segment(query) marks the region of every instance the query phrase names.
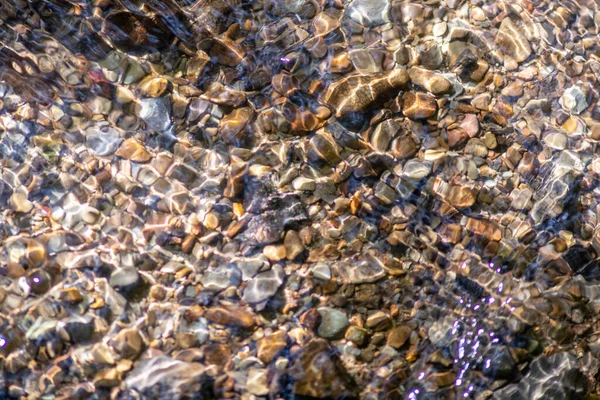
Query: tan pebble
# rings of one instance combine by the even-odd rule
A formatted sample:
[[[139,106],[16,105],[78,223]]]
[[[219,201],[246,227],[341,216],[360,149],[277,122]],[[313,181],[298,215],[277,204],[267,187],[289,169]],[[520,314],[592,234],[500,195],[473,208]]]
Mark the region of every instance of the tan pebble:
[[[284,240],[284,244],[286,252],[286,256],[288,260],[293,260],[304,251],[304,246],[301,239],[299,235],[296,231],[291,230],[286,233]]]
[[[159,97],[167,90],[169,82],[165,78],[159,77],[147,77],[139,84],[137,88],[141,95],[145,97]]]
[[[412,120],[428,118],[434,115],[437,110],[437,104],[434,97],[420,92],[406,92],[403,96],[403,114]]]
[[[208,228],[209,229],[216,229],[219,225],[219,220],[217,216],[213,213],[208,213],[205,217],[204,222],[204,226]]]
[[[10,205],[16,212],[25,213],[29,213],[33,209],[34,205],[30,200],[29,202],[27,192],[19,190],[14,192],[11,196],[9,200]]]
[[[242,217],[244,213],[244,209],[242,204],[240,203],[234,203],[233,206],[233,211],[234,215],[238,218],[240,218]]]
[[[488,149],[495,149],[497,145],[497,140],[494,134],[490,132],[486,132],[483,139],[484,143]]]
[[[286,256],[286,250],[285,246],[270,245],[266,245],[263,250],[263,253],[269,260],[274,261],[279,261],[285,258]]]
[[[149,161],[152,157],[150,153],[146,149],[139,141],[134,138],[129,138],[122,143],[120,147],[115,153],[118,156],[132,161],[137,162],[143,163]]]
[[[407,341],[412,331],[408,326],[401,326],[393,329],[389,334],[387,340],[388,345],[398,349],[404,345]]]
[[[513,82],[508,85],[502,89],[501,94],[505,96],[514,97],[520,97],[522,96],[524,91],[523,88],[523,82]]]

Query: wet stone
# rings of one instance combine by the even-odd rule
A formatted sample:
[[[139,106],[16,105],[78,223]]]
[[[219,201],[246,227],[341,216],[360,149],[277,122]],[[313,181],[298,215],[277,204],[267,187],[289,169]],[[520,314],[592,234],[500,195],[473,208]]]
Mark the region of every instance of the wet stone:
[[[107,156],[113,154],[118,149],[122,140],[119,133],[116,129],[108,127],[94,127],[86,132],[86,142],[92,151],[99,156]]]
[[[370,110],[383,102],[396,95],[400,89],[408,83],[409,79],[408,73],[402,69],[394,69],[388,72],[377,73],[372,75],[354,76],[349,76],[340,80],[329,86],[324,98],[325,103],[333,107],[336,111],[336,116],[343,116],[352,113],[358,113]]]
[[[410,80],[413,84],[421,87],[435,95],[446,94],[452,90],[453,85],[449,80],[442,76],[426,69],[418,67],[412,67],[409,71]]]
[[[268,336],[265,336],[257,342],[257,357],[266,364],[267,364],[274,360],[283,350],[287,345],[287,333],[283,331],[278,331]]]
[[[318,336],[328,339],[333,339],[342,337],[349,324],[348,319],[343,311],[328,307],[320,307],[318,311],[321,317],[321,321],[318,327]]]
[[[423,119],[428,118],[433,116],[437,110],[437,105],[434,97],[418,92],[407,92],[402,96],[403,106],[403,111],[404,115],[413,120]]]
[[[285,273],[280,265],[275,265],[271,270],[260,273],[253,278],[248,284],[243,293],[243,300],[248,303],[259,309],[263,308],[270,297],[274,295],[282,284],[285,276]]]
[[[138,364],[136,368],[129,374],[125,380],[125,384],[130,388],[135,390],[144,396],[155,397],[167,397],[175,399],[181,399],[184,395],[190,391],[198,392],[202,389],[205,377],[204,374],[205,369],[201,364],[185,362],[177,360],[164,356],[158,356],[153,358],[144,360]]]
[[[387,340],[387,344],[397,349],[401,348],[405,344],[409,338],[412,331],[408,326],[400,326],[392,329],[388,335]]]
[[[170,104],[166,98],[151,98],[147,99],[143,99],[139,100],[139,107],[138,116],[145,122],[149,129],[160,132],[167,130],[171,125]]]
[[[299,357],[293,366],[290,374],[293,379],[293,394],[300,396],[309,396],[319,398],[341,398],[354,396],[356,391],[354,382],[351,379],[336,355],[325,340],[321,339],[314,339],[304,347]]]
[[[386,0],[382,1],[372,0],[353,0],[347,8],[347,12],[350,18],[364,26],[369,27],[378,26],[389,22],[390,3]]]

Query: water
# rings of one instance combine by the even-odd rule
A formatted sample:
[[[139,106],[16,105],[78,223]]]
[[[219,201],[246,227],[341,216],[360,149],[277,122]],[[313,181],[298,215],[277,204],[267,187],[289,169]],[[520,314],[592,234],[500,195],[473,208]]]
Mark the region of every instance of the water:
[[[598,40],[600,13],[598,2],[387,1],[221,0],[179,1],[123,0],[43,1],[5,0],[0,3],[0,343],[2,398],[248,398],[485,399],[489,398],[572,399],[597,397],[599,276],[597,220],[600,126]]]

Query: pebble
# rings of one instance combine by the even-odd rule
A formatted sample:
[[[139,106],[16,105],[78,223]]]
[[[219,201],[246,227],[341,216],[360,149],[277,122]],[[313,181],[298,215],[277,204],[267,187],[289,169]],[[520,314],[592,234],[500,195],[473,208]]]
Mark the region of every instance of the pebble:
[[[297,177],[292,183],[292,185],[295,190],[306,191],[314,191],[316,188],[316,184],[314,180],[308,178],[302,177]]]
[[[270,297],[274,295],[282,284],[284,279],[285,274],[282,267],[277,264],[270,271],[262,272],[255,276],[248,284],[243,293],[243,300],[248,303],[254,305],[258,310],[262,309]]]
[[[110,127],[100,127],[94,126],[86,132],[86,143],[94,153],[100,156],[107,156],[113,154],[119,147],[122,141],[121,137],[118,131]]]
[[[279,330],[257,341],[257,356],[260,360],[266,364],[268,364],[274,360],[287,346],[288,336],[286,332]]]
[[[318,335],[323,338],[332,339],[339,338],[343,336],[346,329],[349,325],[348,319],[345,313],[339,310],[329,307],[318,307],[318,312],[321,317],[321,321],[318,327]]]
[[[147,99],[141,99],[138,101],[139,107],[138,115],[146,124],[149,129],[159,132],[166,131],[171,125],[171,121],[170,106],[166,98],[149,98]]]
[[[331,279],[332,277],[331,270],[328,265],[324,264],[315,264],[311,270],[311,273],[315,278],[326,281]]]
[[[431,71],[418,67],[412,67],[409,72],[410,79],[413,84],[421,87],[435,95],[445,94],[450,93],[453,87],[452,83],[444,77]]]
[[[408,340],[412,331],[409,327],[405,326],[400,326],[392,329],[388,335],[387,340],[387,344],[392,347],[396,349],[400,349]]]
[[[579,114],[583,112],[588,106],[586,96],[580,87],[576,86],[573,86],[566,89],[563,94],[560,98],[559,102],[563,109],[574,114]]]
[[[433,116],[437,110],[437,105],[434,97],[423,93],[406,92],[402,97],[403,105],[403,112],[405,116],[413,120],[423,119],[428,118]]]
[[[261,396],[267,395],[270,391],[268,384],[268,370],[264,369],[250,369],[247,376],[246,387],[249,393],[256,395]]]

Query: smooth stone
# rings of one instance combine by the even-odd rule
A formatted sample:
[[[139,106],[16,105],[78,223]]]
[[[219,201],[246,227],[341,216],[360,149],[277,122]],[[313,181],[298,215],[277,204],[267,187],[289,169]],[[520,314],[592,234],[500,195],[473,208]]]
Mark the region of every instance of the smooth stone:
[[[408,73],[404,69],[396,68],[389,71],[368,75],[354,75],[348,76],[330,85],[323,98],[324,102],[334,108],[338,117],[353,113],[359,113],[371,110],[394,96],[408,83],[409,79]]]
[[[222,264],[215,267],[210,267],[206,270],[204,272],[200,280],[202,284],[207,290],[216,291],[226,290],[229,287],[237,287],[241,282],[241,272],[235,265],[229,264]]]
[[[547,145],[556,150],[563,150],[566,148],[567,144],[567,136],[560,132],[554,132],[545,136],[543,140]]]
[[[373,27],[385,24],[390,22],[389,15],[391,6],[389,0],[354,0],[347,8],[347,13],[351,19],[366,27]]]
[[[96,154],[100,156],[107,156],[113,154],[119,147],[122,141],[119,133],[116,129],[106,126],[101,127],[95,126],[86,131],[85,137],[87,146]]]
[[[385,271],[380,263],[354,260],[350,262],[340,262],[334,265],[333,269],[337,274],[342,279],[344,283],[352,284],[373,283],[385,276]]]
[[[147,97],[155,98],[161,96],[165,92],[168,87],[169,83],[166,78],[158,77],[149,77],[140,82],[137,89],[142,96]]]
[[[377,125],[370,138],[370,142],[374,149],[381,152],[386,152],[389,148],[392,140],[400,130],[402,126],[400,120],[396,119],[389,119],[384,121]]]
[[[323,130],[315,134],[309,141],[308,156],[307,154],[308,161],[314,164],[327,164],[331,166],[335,166],[342,160],[338,151],[336,142],[332,135]]]
[[[279,261],[285,258],[286,258],[286,251],[285,246],[279,245],[266,245],[263,250],[263,254],[271,261]]]
[[[219,128],[219,133],[227,139],[231,143],[238,147],[242,146],[246,143],[247,139],[246,135],[244,131],[246,127],[255,113],[248,107],[243,107],[236,109],[222,119]]]
[[[257,356],[263,363],[267,364],[274,360],[285,348],[287,346],[287,342],[288,334],[282,330],[278,330],[270,335],[266,336],[261,339],[257,341]]]
[[[574,114],[579,114],[587,109],[588,105],[585,93],[577,86],[573,86],[565,90],[563,94],[559,100],[559,102],[563,109]]]
[[[267,395],[270,391],[268,384],[268,369],[263,369],[254,368],[247,371],[246,389],[250,393],[259,396]]]
[[[473,114],[466,114],[463,120],[460,124],[460,128],[471,138],[476,137],[479,132],[479,123],[477,117],[477,115]]]
[[[136,162],[144,163],[149,161],[152,157],[150,153],[146,149],[139,141],[134,138],[129,138],[123,142],[119,148],[115,153],[117,156]]]
[[[136,268],[132,267],[123,267],[115,270],[111,275],[109,281],[110,286],[114,288],[121,289],[125,289],[130,288],[136,285],[140,281],[140,277]]]
[[[387,344],[393,348],[398,349],[402,347],[410,337],[412,330],[407,326],[400,326],[392,329],[388,335],[387,340]]]
[[[318,279],[323,280],[331,280],[332,276],[330,267],[329,266],[325,264],[320,263],[315,265],[311,268],[311,272],[312,276]]]
[[[321,317],[321,320],[317,332],[319,336],[328,339],[333,339],[342,337],[346,329],[349,325],[348,319],[345,313],[336,309],[328,307],[321,307],[317,309]]]
[[[303,177],[297,177],[292,183],[292,187],[293,185],[294,190],[305,191],[314,191],[316,188],[316,182],[312,179],[307,178]]]
[[[366,343],[367,337],[367,330],[356,326],[350,326],[347,330],[345,336],[346,340],[350,341],[360,347]]]
[[[139,109],[138,115],[146,124],[148,128],[158,132],[162,132],[168,129],[171,125],[171,120],[169,100],[166,98],[147,98],[138,100]]]
[[[435,24],[434,25],[432,31],[433,35],[437,37],[441,37],[445,35],[447,31],[447,23],[443,21]]]
[[[12,209],[13,209],[17,212],[24,213],[29,213],[33,209],[34,205],[31,201],[28,200],[28,193],[23,190],[17,190],[10,196],[9,203]]]
[[[185,362],[173,359],[163,355],[161,355],[141,361],[127,377],[125,381],[126,387],[133,389],[137,391],[148,398],[163,398],[178,399],[187,398],[187,393],[199,393],[204,383],[205,373],[205,369],[201,364]]]
[[[234,306],[214,306],[207,309],[204,316],[209,321],[220,325],[229,326],[233,326],[245,328],[249,328],[255,325],[255,321],[254,314],[240,307]]]
[[[512,97],[520,97],[522,96],[524,92],[523,87],[523,82],[511,82],[511,83],[502,89],[501,94],[505,96]]]
[[[404,166],[402,170],[402,175],[408,178],[413,179],[423,179],[431,173],[432,169],[432,164],[429,162],[417,160],[408,160]]]
[[[381,311],[376,311],[368,316],[365,322],[365,326],[376,331],[380,331],[389,328],[391,323],[391,319],[390,315]]]
[[[299,356],[294,363],[290,371],[290,376],[293,382],[292,393],[297,396],[304,396],[309,398],[332,399],[343,399],[358,398],[358,391],[356,385],[346,370],[338,355],[329,345],[325,339],[314,339],[301,349]]]
[[[421,87],[435,95],[447,94],[451,92],[453,85],[448,79],[441,75],[420,67],[412,67],[409,71],[410,79],[413,84]]]
[[[144,342],[138,330],[134,328],[128,328],[122,330],[110,340],[110,344],[121,357],[128,359],[134,359],[138,357],[144,348]]]
[[[296,231],[291,230],[286,233],[284,240],[284,245],[286,249],[286,256],[288,260],[293,260],[304,251],[304,246],[300,237]]]
[[[243,293],[243,300],[252,305],[257,309],[260,310],[265,306],[270,297],[272,297],[283,283],[285,277],[285,273],[282,267],[278,264],[275,264],[271,270],[260,273],[253,278],[248,284]]]
[[[412,120],[425,119],[434,115],[437,110],[437,104],[434,97],[420,92],[407,92],[402,96],[403,104],[403,112],[405,116]]]

